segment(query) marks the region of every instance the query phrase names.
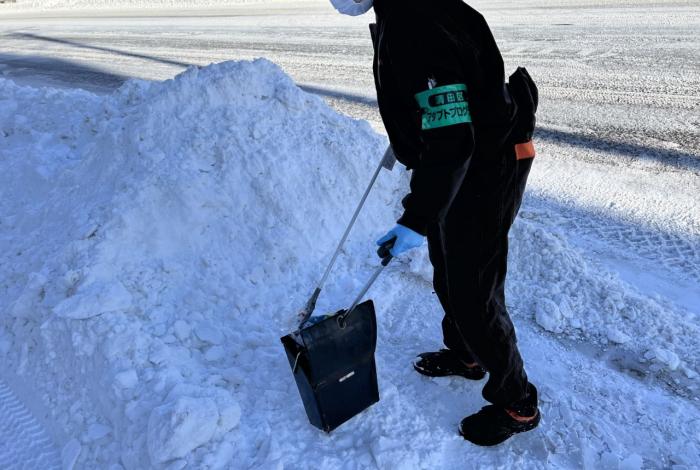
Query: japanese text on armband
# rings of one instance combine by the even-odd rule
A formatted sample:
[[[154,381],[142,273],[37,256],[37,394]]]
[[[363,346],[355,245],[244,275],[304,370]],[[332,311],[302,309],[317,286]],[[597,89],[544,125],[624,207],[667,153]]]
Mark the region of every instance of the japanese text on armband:
[[[426,130],[439,128],[459,124],[472,122],[469,106],[467,99],[467,86],[463,84],[456,84],[438,87],[416,94],[415,97],[422,112],[422,129]]]

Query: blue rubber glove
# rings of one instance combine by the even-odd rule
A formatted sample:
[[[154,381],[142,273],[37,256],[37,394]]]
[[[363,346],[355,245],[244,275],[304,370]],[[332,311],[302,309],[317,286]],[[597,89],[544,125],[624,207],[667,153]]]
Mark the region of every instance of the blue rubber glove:
[[[405,252],[423,245],[425,237],[422,235],[402,225],[398,224],[397,225],[376,242],[379,247],[393,238],[396,238],[394,245],[390,252],[392,256],[396,257]]]

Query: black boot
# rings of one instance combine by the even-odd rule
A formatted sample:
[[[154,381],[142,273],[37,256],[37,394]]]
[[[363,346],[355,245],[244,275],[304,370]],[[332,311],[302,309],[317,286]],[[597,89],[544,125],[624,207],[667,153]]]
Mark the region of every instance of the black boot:
[[[494,405],[488,405],[475,414],[467,417],[461,423],[459,429],[460,434],[467,440],[477,445],[484,446],[493,446],[503,442],[515,434],[532,430],[538,426],[541,418],[539,410],[535,410],[534,414],[530,417],[520,415],[516,413]]]
[[[433,377],[460,376],[472,380],[482,380],[487,372],[480,365],[470,365],[462,360],[456,352],[447,349],[443,349],[437,352],[431,352],[420,354],[417,359],[413,364],[415,370],[421,374],[426,376]]]

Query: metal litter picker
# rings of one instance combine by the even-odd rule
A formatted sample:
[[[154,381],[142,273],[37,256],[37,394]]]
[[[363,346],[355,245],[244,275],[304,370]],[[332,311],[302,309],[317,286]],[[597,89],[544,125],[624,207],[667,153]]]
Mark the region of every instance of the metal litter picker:
[[[374,174],[323,276],[304,309],[300,314],[301,320],[297,331],[281,338],[307,414],[311,424],[327,432],[331,431],[377,402],[379,398],[374,352],[376,348],[377,328],[374,304],[371,300],[361,302],[383,270],[390,262],[392,257],[389,251],[393,245],[394,239],[379,248],[382,262],[348,309],[324,316],[318,321],[311,317],[320,294],[370,192],[382,168],[392,169],[396,160],[390,146]]]

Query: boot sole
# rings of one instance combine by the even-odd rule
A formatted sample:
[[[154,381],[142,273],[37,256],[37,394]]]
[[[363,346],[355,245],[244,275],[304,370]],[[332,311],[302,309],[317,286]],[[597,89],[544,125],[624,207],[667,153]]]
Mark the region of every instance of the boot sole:
[[[490,447],[498,445],[506,441],[515,435],[533,430],[538,427],[541,420],[541,413],[538,409],[537,417],[532,422],[526,423],[517,423],[514,427],[510,429],[508,434],[502,435],[502,439],[493,442],[481,441],[475,441],[466,436],[462,428],[462,422],[459,426],[459,434],[466,440],[476,445],[483,447]]]
[[[419,368],[414,362],[413,367],[415,371],[424,376],[435,378],[458,376],[470,380],[478,381],[483,379],[486,375],[486,372],[482,371],[474,371],[474,373],[460,373],[456,372],[450,373],[431,373],[424,369]]]

